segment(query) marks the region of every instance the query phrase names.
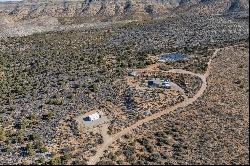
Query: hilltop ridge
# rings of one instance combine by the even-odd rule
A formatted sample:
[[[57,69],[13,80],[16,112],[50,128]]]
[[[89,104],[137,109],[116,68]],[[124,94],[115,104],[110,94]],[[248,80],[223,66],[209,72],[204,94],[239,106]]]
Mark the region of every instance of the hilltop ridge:
[[[174,16],[177,14],[190,15],[202,15],[221,14],[233,12],[243,11],[247,11],[249,8],[249,2],[246,0],[178,0],[160,0],[162,1],[154,0],[84,0],[60,0],[52,1],[44,0],[40,1],[36,0],[27,0],[19,2],[10,2],[0,3],[0,12],[12,16],[16,20],[34,18],[43,16],[47,16],[64,18],[81,17],[82,20],[90,22],[97,21],[124,20],[122,19],[146,19],[154,17],[161,15]]]

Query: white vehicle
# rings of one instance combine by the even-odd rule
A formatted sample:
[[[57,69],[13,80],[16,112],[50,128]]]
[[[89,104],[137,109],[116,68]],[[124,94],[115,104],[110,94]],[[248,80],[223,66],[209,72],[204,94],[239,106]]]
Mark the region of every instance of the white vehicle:
[[[168,79],[166,80],[164,80],[162,84],[163,89],[164,88],[168,88],[167,89],[171,88],[170,84],[170,80]]]

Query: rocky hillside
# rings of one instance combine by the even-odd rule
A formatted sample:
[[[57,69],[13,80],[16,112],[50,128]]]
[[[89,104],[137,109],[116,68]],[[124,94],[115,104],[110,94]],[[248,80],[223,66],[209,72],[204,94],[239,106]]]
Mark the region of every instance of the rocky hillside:
[[[41,16],[49,16],[61,18],[67,18],[80,17],[85,20],[92,21],[98,20],[105,21],[111,20],[132,19],[143,19],[150,18],[156,16],[163,15],[172,16],[178,13],[178,14],[191,15],[198,14],[202,15],[207,14],[219,14],[231,12],[235,12],[247,10],[249,9],[249,0],[69,0],[25,0],[21,2],[16,2],[0,3],[0,14],[2,13],[10,15],[16,20],[23,19],[40,17]]]

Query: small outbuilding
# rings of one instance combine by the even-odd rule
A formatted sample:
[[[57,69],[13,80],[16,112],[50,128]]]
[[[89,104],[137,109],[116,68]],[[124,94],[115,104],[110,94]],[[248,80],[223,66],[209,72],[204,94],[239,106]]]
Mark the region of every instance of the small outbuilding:
[[[94,121],[99,119],[100,117],[101,116],[97,113],[93,113],[95,114],[92,114],[86,117],[86,120],[89,121]]]
[[[130,76],[136,77],[139,76],[138,72],[134,71],[129,71],[128,74]]]
[[[150,87],[167,88],[165,89],[167,89],[171,88],[170,81],[169,79],[162,79],[158,78],[154,78],[150,80],[147,80],[147,86]]]
[[[161,83],[161,79],[158,78],[154,79],[156,78],[149,80],[148,81],[148,86],[151,87],[160,87]]]

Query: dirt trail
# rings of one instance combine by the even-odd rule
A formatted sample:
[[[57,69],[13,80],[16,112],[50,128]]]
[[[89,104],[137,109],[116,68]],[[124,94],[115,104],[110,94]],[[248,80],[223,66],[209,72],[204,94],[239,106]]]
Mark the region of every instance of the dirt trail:
[[[189,97],[185,94],[185,90],[175,83],[173,82],[170,83],[171,89],[172,89],[181,93],[181,94],[184,98],[185,100]]]
[[[106,134],[108,133],[108,124],[104,124],[100,129],[101,134],[103,138],[103,141],[106,142],[111,138],[110,135]]]
[[[208,67],[206,72],[204,75],[198,74],[183,70],[179,69],[174,69],[166,72],[178,73],[183,74],[187,74],[199,77],[202,81],[202,85],[201,87],[195,96],[191,98],[189,98],[178,104],[172,107],[162,111],[154,114],[144,119],[140,120],[134,124],[124,129],[120,132],[112,136],[110,136],[110,139],[103,143],[100,148],[97,149],[97,153],[88,161],[88,165],[93,165],[100,161],[100,158],[103,156],[104,152],[111,144],[122,136],[126,134],[144,123],[151,121],[160,117],[163,115],[173,111],[179,108],[185,107],[191,104],[197,100],[198,98],[202,96],[205,91],[207,87],[207,83],[206,80],[209,75],[210,70],[212,61],[218,53],[219,49],[216,49],[208,63]],[[148,70],[148,68],[145,69]]]

